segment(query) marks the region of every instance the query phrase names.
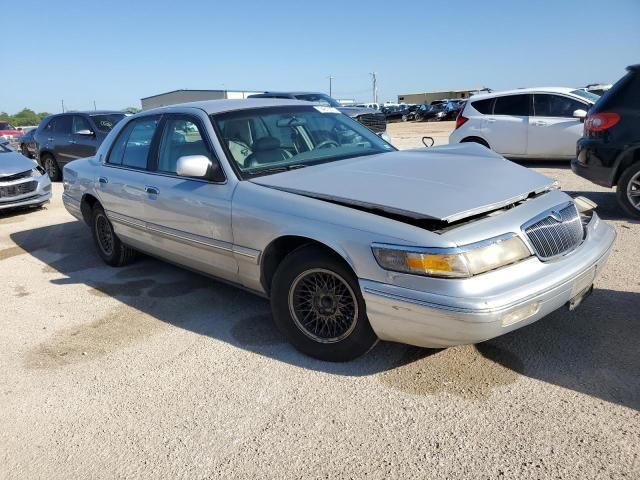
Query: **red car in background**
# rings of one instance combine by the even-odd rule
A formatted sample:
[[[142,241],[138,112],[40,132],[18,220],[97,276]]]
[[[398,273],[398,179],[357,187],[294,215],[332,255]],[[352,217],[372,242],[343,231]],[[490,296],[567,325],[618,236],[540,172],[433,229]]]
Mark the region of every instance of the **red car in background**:
[[[23,132],[17,129],[7,122],[5,121],[0,121],[0,140],[8,140],[12,146],[16,146],[20,137],[22,136]]]

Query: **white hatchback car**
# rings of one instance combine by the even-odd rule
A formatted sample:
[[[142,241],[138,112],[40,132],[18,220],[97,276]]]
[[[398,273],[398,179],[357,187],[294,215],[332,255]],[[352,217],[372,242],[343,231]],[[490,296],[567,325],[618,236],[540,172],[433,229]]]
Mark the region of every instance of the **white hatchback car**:
[[[531,88],[477,95],[471,97],[456,120],[456,127],[449,139],[449,143],[475,142],[483,145],[506,157],[515,158],[571,159],[575,157],[577,140],[582,136],[584,118],[589,109],[600,97],[584,90],[557,87],[553,88]]]

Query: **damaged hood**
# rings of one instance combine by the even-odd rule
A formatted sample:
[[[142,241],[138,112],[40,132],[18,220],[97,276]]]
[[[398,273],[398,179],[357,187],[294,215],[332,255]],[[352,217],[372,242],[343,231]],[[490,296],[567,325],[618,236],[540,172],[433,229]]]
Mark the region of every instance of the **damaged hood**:
[[[0,177],[10,176],[30,170],[36,167],[37,163],[33,160],[29,159],[18,153],[13,151],[7,152],[2,152],[0,149]]]
[[[386,212],[416,219],[425,219],[451,222],[500,208],[523,199],[530,195],[550,189],[554,183],[552,179],[509,161],[482,146],[472,143],[463,143],[427,149],[399,151],[354,158],[309,167],[252,179],[253,183],[287,192],[358,207],[382,210]]]

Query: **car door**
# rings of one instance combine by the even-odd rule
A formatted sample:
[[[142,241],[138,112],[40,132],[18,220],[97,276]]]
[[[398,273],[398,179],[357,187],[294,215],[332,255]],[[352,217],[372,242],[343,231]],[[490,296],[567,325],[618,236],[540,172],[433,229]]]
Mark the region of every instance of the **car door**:
[[[114,227],[115,232],[127,243],[144,251],[150,243],[150,235],[146,228],[145,213],[146,201],[150,194],[147,187],[149,183],[149,161],[157,132],[157,128],[161,117],[157,115],[140,117],[132,120],[121,129],[101,163],[98,172],[96,189],[101,203]]]
[[[491,149],[503,155],[524,156],[527,151],[528,119],[530,110],[531,94],[515,94],[496,97],[492,113],[488,114],[483,117],[481,129]]]
[[[154,175],[149,180],[149,194],[146,200],[146,218],[154,247],[163,257],[180,264],[232,281],[237,281],[238,266],[233,254],[233,240],[231,228],[231,202],[233,187],[226,182],[205,127],[208,118],[188,114],[164,114],[155,160]],[[177,176],[176,169],[178,158],[191,155],[203,155],[210,159],[212,167],[209,172],[217,172],[206,178],[192,178]]]
[[[95,130],[84,116],[80,115],[73,115],[72,122],[72,139],[70,151],[72,156],[76,159],[89,157],[95,155],[98,145],[98,141]]]
[[[548,93],[535,93],[533,101],[533,112],[529,119],[528,148],[527,152],[530,157],[567,158],[574,158],[576,150],[576,144],[583,132],[583,126],[582,119],[574,117],[573,113],[577,110],[589,110],[589,104],[567,96]]]
[[[51,126],[46,133],[46,149],[53,152],[60,168],[70,161],[75,159],[72,154],[73,150],[71,131],[72,127],[72,120],[71,115],[58,115],[52,122]]]

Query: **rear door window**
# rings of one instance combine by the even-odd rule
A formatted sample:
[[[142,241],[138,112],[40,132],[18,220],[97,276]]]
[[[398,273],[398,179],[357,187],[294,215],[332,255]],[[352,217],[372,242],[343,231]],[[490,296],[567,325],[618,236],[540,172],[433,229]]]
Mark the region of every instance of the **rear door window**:
[[[495,104],[493,113],[496,115],[525,116],[529,116],[529,109],[531,95],[525,94],[519,94],[515,95],[510,95],[498,97],[495,100]]]
[[[57,117],[53,126],[53,130],[57,133],[64,134],[71,134],[72,126],[72,117],[69,115],[62,115],[64,116]]]
[[[534,115],[544,117],[559,117],[572,118],[574,110],[588,110],[588,106],[582,102],[565,96],[549,94],[534,94]]]
[[[160,117],[154,116],[152,117],[144,117],[131,121],[119,134],[112,147],[108,158],[107,163],[141,169],[147,169],[148,158],[152,143]]]
[[[476,109],[479,113],[484,114],[491,114],[493,108],[494,98],[488,98],[490,99],[479,100],[471,103],[474,109]]]

